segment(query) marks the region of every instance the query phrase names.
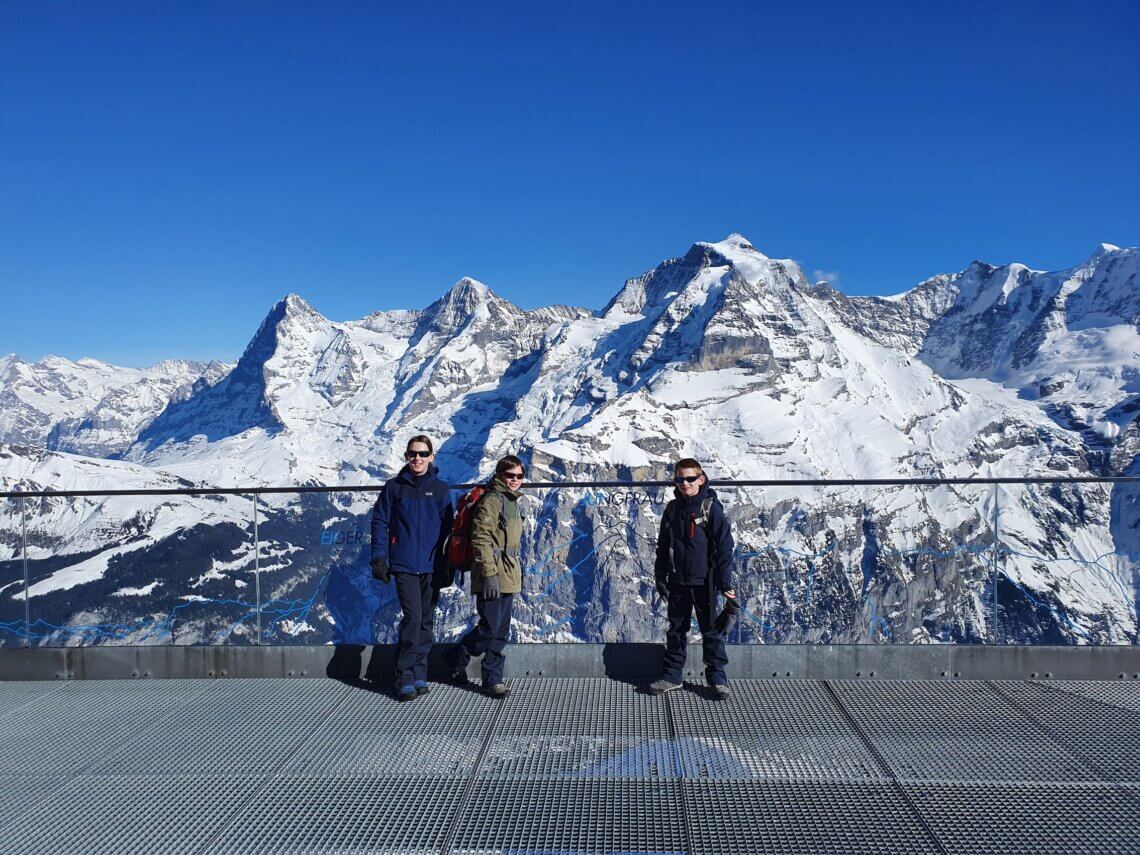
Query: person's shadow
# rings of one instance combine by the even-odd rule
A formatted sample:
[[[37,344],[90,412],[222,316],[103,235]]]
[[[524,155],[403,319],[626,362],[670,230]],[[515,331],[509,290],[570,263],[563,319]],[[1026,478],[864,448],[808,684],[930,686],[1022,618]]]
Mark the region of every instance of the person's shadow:
[[[655,643],[629,643],[615,644],[611,643],[603,645],[603,662],[606,678],[634,686],[638,692],[649,694],[648,685],[660,676],[664,649],[662,645]]]
[[[365,681],[361,672],[365,645],[357,644],[335,644],[333,655],[326,665],[326,676],[354,687],[364,687]]]
[[[356,688],[396,696],[393,676],[395,669],[395,646],[390,644],[365,645],[361,644],[337,644],[326,668],[326,676]],[[449,679],[454,669],[456,643],[445,644],[435,643],[429,655],[428,680],[476,692],[480,692],[480,684],[468,674],[468,682],[462,683]],[[371,653],[365,665],[364,652],[367,647],[371,647]],[[472,661],[476,664],[481,660],[476,656]]]
[[[395,660],[394,645],[386,644],[370,645],[341,643],[334,646],[334,652],[326,667],[326,676],[351,686],[390,694],[394,691],[392,678]],[[372,648],[366,666],[364,660],[364,652],[367,646]]]

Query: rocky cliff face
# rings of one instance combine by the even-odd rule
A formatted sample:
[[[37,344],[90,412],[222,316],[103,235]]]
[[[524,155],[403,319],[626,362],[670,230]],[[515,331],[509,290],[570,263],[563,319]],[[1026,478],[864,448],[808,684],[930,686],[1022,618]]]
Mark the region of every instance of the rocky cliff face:
[[[4,410],[2,474],[6,485],[150,484],[185,478],[209,485],[373,484],[397,470],[405,438],[421,431],[436,439],[443,475],[454,482],[483,478],[503,453],[521,453],[535,481],[665,478],[678,456],[696,455],[714,478],[751,479],[1054,475],[1132,472],[1137,458],[1140,350],[1137,251],[1102,247],[1080,266],[1056,273],[975,263],[961,273],[935,276],[896,298],[855,298],[806,279],[797,263],[766,257],[738,234],[701,244],[628,282],[600,313],[563,306],[524,312],[473,279],[462,279],[427,309],[374,314],[360,321],[332,322],[293,294],[274,306],[235,367],[165,368],[165,402],[101,367],[101,393],[49,372],[40,383],[12,356],[0,363],[0,396],[65,400],[68,407]],[[1136,639],[1137,504],[1128,488],[1041,486],[721,489],[736,529],[745,640],[928,643],[988,640],[1127,643]],[[44,616],[40,637],[56,642],[80,637],[68,627],[123,625],[136,641],[172,624],[177,640],[250,639],[249,584],[255,559],[263,580],[263,629],[275,639],[390,638],[396,612],[390,596],[366,576],[368,494],[266,498],[259,503],[260,550],[253,551],[250,499],[41,504],[29,510],[34,585],[32,601]],[[664,492],[567,489],[536,491],[528,500],[527,591],[517,611],[520,637],[549,640],[645,640],[661,636],[663,615],[652,603],[652,550]],[[0,556],[5,615],[16,587],[15,509],[9,506]],[[443,598],[444,633],[462,631],[471,608],[467,597],[452,591]],[[65,426],[65,418],[88,422],[83,432]]]

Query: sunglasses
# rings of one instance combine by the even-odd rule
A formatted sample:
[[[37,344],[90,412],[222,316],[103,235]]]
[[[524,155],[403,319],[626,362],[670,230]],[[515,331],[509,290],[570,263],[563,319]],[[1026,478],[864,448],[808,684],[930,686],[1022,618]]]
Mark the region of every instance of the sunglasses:
[[[409,450],[405,452],[405,459],[411,460],[417,457],[426,459],[431,457],[432,453],[431,451],[415,450]]]
[[[675,476],[673,480],[676,484],[687,483],[693,483],[699,480],[703,475],[697,475],[695,476]]]
[[[501,474],[501,477],[505,480],[521,480],[525,477],[524,473],[520,472],[506,472]]]

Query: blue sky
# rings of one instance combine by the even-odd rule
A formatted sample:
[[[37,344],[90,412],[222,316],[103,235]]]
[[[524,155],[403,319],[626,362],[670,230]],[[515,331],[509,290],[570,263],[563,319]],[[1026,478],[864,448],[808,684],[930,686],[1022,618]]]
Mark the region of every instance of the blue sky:
[[[378,309],[426,306],[462,275],[472,275],[524,308],[564,301],[598,309],[631,277],[692,245],[740,230],[762,251],[836,276],[838,287],[852,294],[896,293],[935,273],[960,270],[975,258],[1057,270],[1081,262],[1099,242],[1140,245],[1140,98],[1140,5],[1133,2],[932,4],[433,4],[425,11],[361,2],[114,2],[6,0],[0,17],[0,354],[86,356],[137,366],[169,357],[236,359],[273,302],[296,291],[333,320],[356,318]]]

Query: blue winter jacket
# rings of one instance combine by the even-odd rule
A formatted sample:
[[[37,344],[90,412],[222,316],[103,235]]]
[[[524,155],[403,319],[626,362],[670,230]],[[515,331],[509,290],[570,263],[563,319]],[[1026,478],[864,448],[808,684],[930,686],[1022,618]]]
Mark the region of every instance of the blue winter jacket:
[[[655,575],[658,581],[678,581],[687,585],[701,585],[707,583],[710,566],[712,568],[714,586],[720,591],[733,590],[733,566],[734,544],[730,524],[716,495],[706,484],[695,497],[687,498],[679,496],[667,504],[663,513],[656,554]],[[708,521],[701,517],[701,508],[705,498],[711,499]]]
[[[451,529],[454,512],[449,485],[438,478],[438,468],[432,465],[417,485],[406,465],[395,477],[386,482],[373,508],[371,557],[385,559],[394,572],[446,575],[447,565],[444,544]]]

